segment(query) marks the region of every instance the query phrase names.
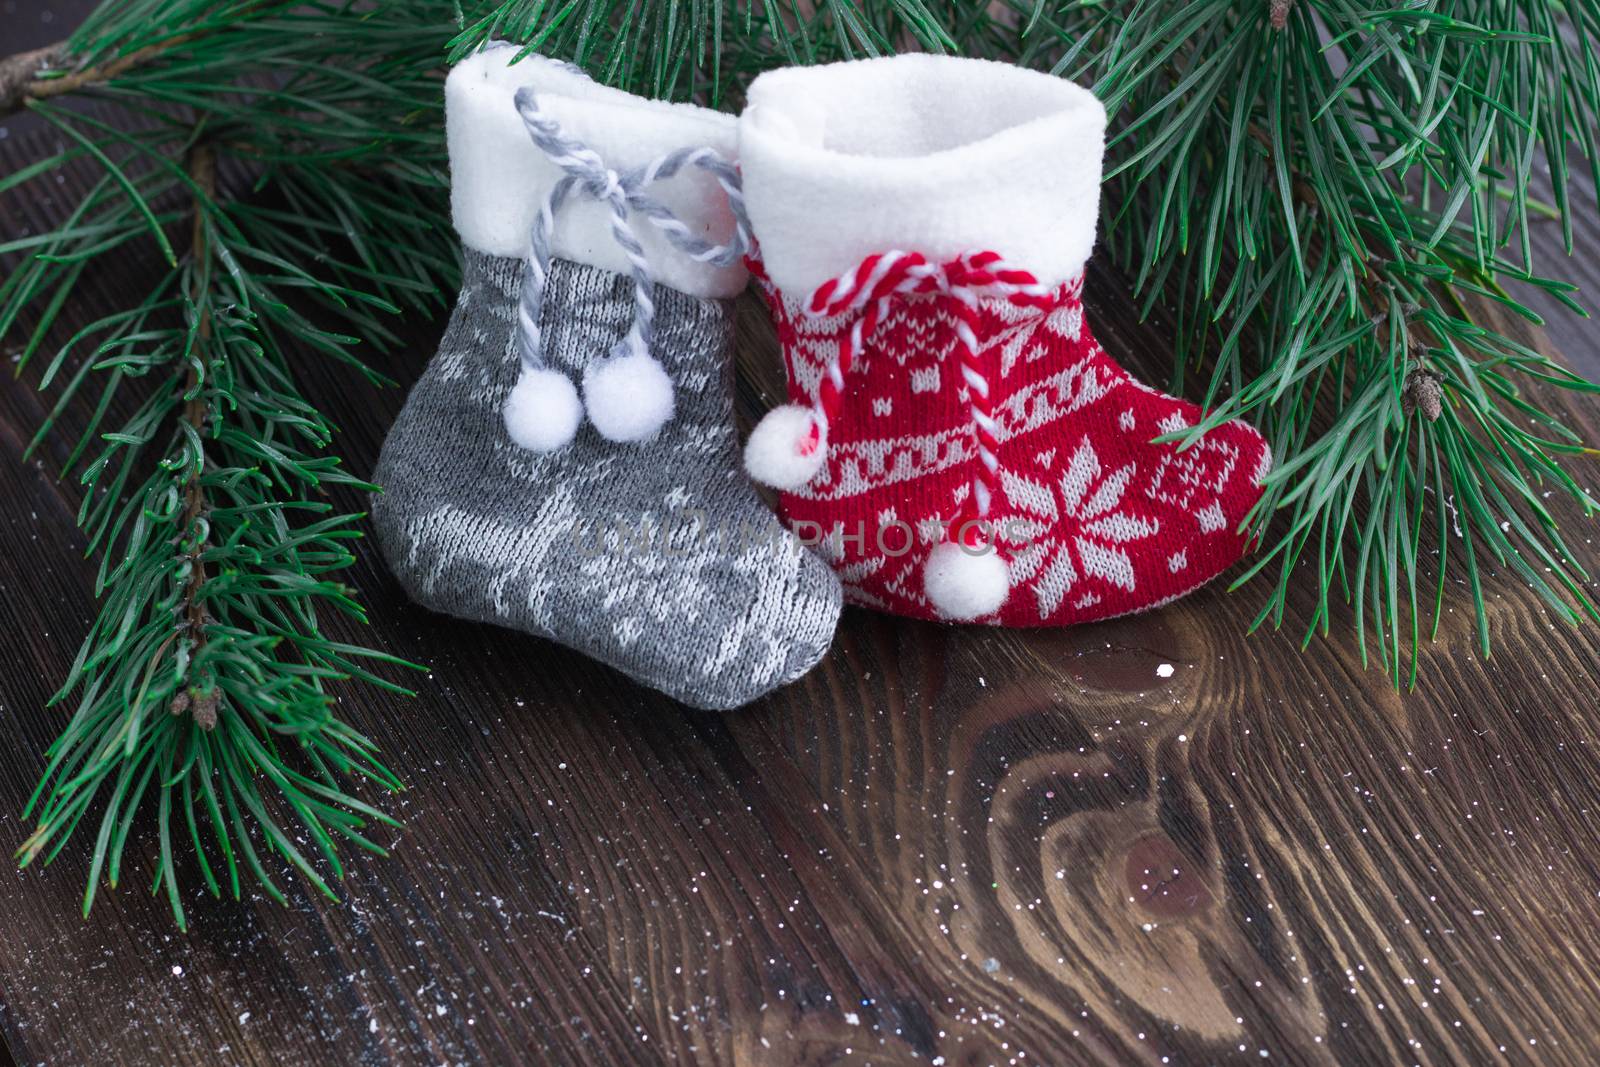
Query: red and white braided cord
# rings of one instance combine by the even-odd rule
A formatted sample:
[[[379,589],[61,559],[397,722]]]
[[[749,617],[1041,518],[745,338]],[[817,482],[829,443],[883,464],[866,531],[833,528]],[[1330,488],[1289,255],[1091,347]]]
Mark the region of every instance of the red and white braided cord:
[[[814,318],[856,314],[847,337],[825,369],[812,409],[812,432],[800,446],[804,454],[816,449],[826,428],[839,415],[845,391],[845,378],[863,350],[864,340],[872,335],[897,298],[915,294],[941,294],[950,297],[957,337],[961,344],[961,369],[969,399],[969,410],[980,464],[974,472],[972,482],[975,518],[987,519],[999,482],[998,441],[992,407],[992,389],[980,358],[978,303],[985,299],[1003,299],[1017,306],[1050,308],[1054,294],[1031,273],[1008,266],[997,252],[989,251],[966,253],[942,264],[930,263],[920,253],[893,251],[868,256],[853,270],[816,288],[805,310]]]

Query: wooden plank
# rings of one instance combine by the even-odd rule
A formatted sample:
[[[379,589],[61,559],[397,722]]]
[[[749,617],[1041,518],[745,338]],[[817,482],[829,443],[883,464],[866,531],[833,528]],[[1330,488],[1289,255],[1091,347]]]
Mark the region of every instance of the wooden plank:
[[[1310,612],[1302,584],[1286,635],[1243,636],[1255,599],[1211,588],[1157,613],[1067,631],[1027,633],[945,628],[849,611],[823,668],[760,705],[727,717],[692,714],[550,643],[441,618],[408,604],[368,547],[352,577],[374,618],[366,631],[335,620],[333,631],[431,664],[414,701],[351,687],[342,711],[376,739],[411,789],[394,804],[407,825],[388,860],[354,858],[337,906],[295,890],[290,905],[214,903],[190,890],[191,934],[177,934],[141,863],[86,923],[75,915],[88,851],[78,843],[50,870],[0,873],[0,1024],[18,1062],[705,1063],[1257,1063],[1592,1063],[1600,1053],[1600,866],[1597,861],[1596,631],[1559,627],[1509,574],[1491,580],[1495,657],[1475,655],[1464,598],[1425,657],[1423,688],[1398,696],[1341,635],[1300,654],[1293,640]],[[17,816],[63,713],[43,709],[92,612],[73,488],[55,482],[60,444],[25,465],[19,451],[42,411],[29,387],[0,386],[0,595],[13,644],[0,670],[0,702],[15,727],[0,763],[0,841],[26,836]],[[366,471],[403,395],[369,390],[343,370],[309,358],[300,369],[309,392],[342,425],[341,454]],[[1146,378],[1164,377],[1160,331],[1130,321],[1122,282],[1103,272],[1090,280],[1090,313],[1103,342]],[[776,367],[758,309],[743,321],[743,416],[770,402]],[[73,312],[82,321],[122,297],[148,263],[87,277]],[[414,344],[383,363],[402,382],[421,371],[437,327],[417,326]],[[1595,436],[1592,405],[1574,418]]]

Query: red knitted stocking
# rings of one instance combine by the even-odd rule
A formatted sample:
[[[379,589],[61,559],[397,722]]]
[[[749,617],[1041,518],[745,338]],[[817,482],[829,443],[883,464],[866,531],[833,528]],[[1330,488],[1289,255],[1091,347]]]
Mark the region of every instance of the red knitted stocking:
[[[1152,439],[1197,424],[1200,408],[1136,382],[1096,344],[1082,311],[1082,276],[1051,289],[987,251],[936,264],[914,252],[871,255],[856,269],[798,300],[761,276],[784,349],[791,403],[769,414],[751,438],[746,462],[756,479],[780,488],[783,515],[802,535],[819,534],[852,602],[905,616],[1020,626],[1064,625],[1140,611],[1181,597],[1240,559],[1248,544],[1239,526],[1259,496],[1271,453],[1262,436],[1240,420],[1218,427],[1184,450]]]

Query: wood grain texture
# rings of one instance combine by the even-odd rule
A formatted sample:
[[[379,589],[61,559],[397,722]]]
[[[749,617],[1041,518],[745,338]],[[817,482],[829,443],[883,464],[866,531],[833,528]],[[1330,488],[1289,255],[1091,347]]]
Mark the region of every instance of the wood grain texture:
[[[1156,613],[1060,632],[1001,632],[906,622],[849,610],[825,664],[791,688],[733,716],[696,715],[548,642],[442,618],[407,603],[369,546],[352,576],[374,619],[366,631],[334,619],[332,631],[430,664],[415,701],[355,687],[342,692],[343,713],[377,740],[410,789],[393,804],[406,823],[388,860],[354,857],[337,906],[296,889],[289,905],[214,902],[189,888],[190,934],[180,935],[136,875],[78,919],[87,848],[74,845],[47,871],[0,871],[0,1026],[18,1063],[1173,1064],[1593,1063],[1600,1059],[1600,716],[1595,707],[1600,631],[1558,625],[1510,574],[1491,579],[1494,658],[1476,655],[1464,598],[1425,657],[1422,689],[1399,695],[1339,637],[1299,652],[1289,635],[1243,635],[1257,601],[1212,587]],[[0,707],[13,729],[0,759],[0,843],[26,836],[17,816],[64,713],[42,709],[91,616],[91,576],[73,520],[75,489],[57,482],[61,446],[24,465],[20,450],[43,412],[31,387],[0,385],[0,617],[12,639],[0,670]],[[310,358],[299,368],[308,393],[344,427],[338,446],[357,470],[368,471],[403,392],[369,390],[344,370]],[[1092,276],[1088,307],[1104,344],[1144,377],[1164,378],[1160,331],[1131,321],[1120,279]],[[752,304],[741,322],[742,418],[776,397],[770,330]],[[127,297],[150,261],[86,277],[73,310],[80,322]],[[430,355],[437,325],[417,324],[414,345],[385,363],[396,379],[412,381]],[[1599,286],[1592,219],[1566,275]],[[1591,374],[1600,368],[1582,326],[1551,334]],[[53,206],[0,208],[0,230],[43,225]],[[30,150],[20,137],[0,147],[0,171]],[[1592,406],[1573,415],[1594,439],[1600,428]],[[1600,556],[1593,529],[1574,526],[1573,539]],[[1295,602],[1289,634],[1301,631],[1311,604]]]

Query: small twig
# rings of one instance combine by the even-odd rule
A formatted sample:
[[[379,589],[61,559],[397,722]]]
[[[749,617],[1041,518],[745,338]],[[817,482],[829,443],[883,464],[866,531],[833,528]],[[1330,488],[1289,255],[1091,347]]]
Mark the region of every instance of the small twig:
[[[1442,414],[1443,376],[1426,366],[1426,346],[1414,336],[1411,320],[1415,310],[1407,308],[1401,323],[1409,368],[1400,390],[1403,414],[1408,417],[1414,410],[1420,410],[1429,423],[1436,421]],[[1370,258],[1365,269],[1358,277],[1373,307],[1373,323],[1376,330],[1386,319],[1390,292],[1394,289],[1393,283],[1380,280]],[[1320,199],[1309,181],[1298,171],[1291,168],[1291,193],[1296,202],[1313,211],[1321,210]],[[1274,150],[1270,135],[1258,125],[1250,123],[1245,132],[1262,144],[1271,160]],[[1280,16],[1286,21],[1290,0],[1272,0],[1272,20],[1275,27],[1281,29]]]
[[[1427,365],[1428,345],[1416,334],[1427,329],[1426,324],[1414,321],[1421,309],[1415,304],[1402,305],[1399,323],[1407,366],[1400,392],[1402,415],[1407,418],[1415,411],[1420,411],[1427,422],[1432,423],[1438,420],[1442,414],[1443,398],[1443,376]],[[1371,294],[1378,300],[1377,283],[1369,274],[1363,276]],[[1378,329],[1386,320],[1386,314],[1374,314],[1374,326]]]
[[[1321,200],[1309,180],[1299,171],[1294,169],[1291,162],[1290,179],[1291,195],[1296,202],[1314,212],[1320,212],[1322,207]],[[1266,129],[1255,123],[1251,123],[1246,126],[1245,132],[1262,146],[1270,163],[1276,160],[1276,154],[1272,138]]]
[[[40,73],[63,63],[67,55],[65,42],[58,42],[43,48],[11,55],[0,59],[0,116],[7,115],[19,110],[30,96],[30,87],[38,81]]]
[[[198,364],[204,361],[212,333],[211,312],[198,287],[203,284],[200,266],[208,255],[204,203],[215,195],[216,173],[215,151],[209,143],[201,142],[191,150],[188,161],[188,172],[198,192],[194,200],[191,245],[191,257],[196,279],[196,291],[191,293],[197,316],[195,349],[196,365],[191,365],[188,374],[183,418],[203,440],[207,410]],[[190,660],[205,642],[205,630],[210,620],[202,599],[206,577],[203,555],[207,545],[205,539],[197,536],[184,554],[189,567],[181,608],[188,639],[193,643]],[[189,711],[202,729],[209,730],[216,726],[218,700],[214,689],[182,691],[172,701],[171,710],[174,715]],[[184,507],[181,526],[186,533],[194,531],[208,507],[201,481],[204,463],[203,456],[189,469],[183,489]]]
[[[30,102],[68,93],[111,80],[193,38],[196,34],[181,34],[136,50],[126,55],[96,65],[73,70],[58,77],[46,76],[47,72],[65,65],[69,58],[67,44],[64,40],[44,48],[0,58],[0,118],[21,110]]]

